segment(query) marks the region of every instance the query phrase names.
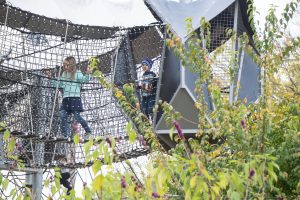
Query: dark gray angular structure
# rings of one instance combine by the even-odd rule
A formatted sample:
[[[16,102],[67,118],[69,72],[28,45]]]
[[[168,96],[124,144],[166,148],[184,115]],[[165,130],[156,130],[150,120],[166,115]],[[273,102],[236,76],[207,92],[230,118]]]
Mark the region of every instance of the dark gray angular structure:
[[[245,0],[233,0],[211,1],[207,0],[199,1],[188,0],[184,1],[158,0],[145,0],[146,4],[156,18],[160,21],[164,23],[170,24],[171,30],[181,38],[186,44],[189,39],[187,36],[185,26],[185,20],[188,16],[192,18],[193,27],[199,32],[199,21],[202,16],[211,23],[211,45],[209,51],[213,54],[216,47],[221,45],[225,45],[225,50],[218,60],[218,62],[213,68],[213,76],[221,82],[220,86],[225,95],[229,94],[230,103],[242,99],[247,98],[248,102],[254,101],[258,98],[260,91],[259,75],[260,73],[259,67],[252,61],[251,57],[244,52],[239,52],[238,61],[239,70],[235,77],[235,81],[230,83],[228,70],[229,68],[228,58],[232,50],[238,51],[240,45],[237,40],[232,43],[226,33],[226,29],[231,29],[239,35],[245,32],[250,36],[254,35],[250,25],[247,13],[248,5]],[[184,133],[188,136],[192,136],[196,133],[198,117],[194,104],[197,98],[194,92],[197,76],[189,71],[181,63],[171,50],[165,47],[165,52],[160,74],[158,99],[169,102],[176,110],[181,112],[184,118],[189,119],[180,121]],[[171,147],[175,144],[169,138],[169,129],[164,122],[162,114],[158,113],[155,117],[154,127],[156,132],[162,140],[167,146]],[[207,102],[210,110],[214,109],[208,93],[207,88],[203,86]],[[240,87],[236,86],[240,82]]]

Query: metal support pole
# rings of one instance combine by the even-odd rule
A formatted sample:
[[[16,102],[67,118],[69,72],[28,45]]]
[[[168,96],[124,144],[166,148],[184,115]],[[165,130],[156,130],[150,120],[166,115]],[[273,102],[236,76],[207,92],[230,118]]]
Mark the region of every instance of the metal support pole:
[[[31,196],[33,200],[41,200],[42,198],[42,189],[43,175],[43,171],[42,169],[38,169],[38,171],[28,175],[26,175],[26,187],[31,188]]]
[[[237,46],[237,31],[238,21],[239,5],[238,1],[236,0],[235,3],[234,20],[233,32],[235,35],[232,46],[232,50],[235,51],[236,51],[238,47]],[[234,101],[235,90],[236,84],[236,80],[232,80],[231,84],[230,82],[230,86],[229,101],[231,105]],[[236,77],[233,78],[236,79]],[[231,66],[234,67],[236,66]],[[235,68],[234,70],[236,70]]]

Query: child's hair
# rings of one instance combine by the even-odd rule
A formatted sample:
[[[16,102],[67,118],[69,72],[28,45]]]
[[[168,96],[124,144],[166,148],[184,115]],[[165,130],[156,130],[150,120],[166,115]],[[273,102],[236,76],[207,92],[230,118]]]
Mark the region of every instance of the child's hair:
[[[70,71],[67,73],[71,73],[70,79],[73,80],[75,79],[75,75],[77,71],[77,66],[75,58],[72,56],[68,56],[70,57],[66,57],[64,60],[64,65],[66,61],[66,64],[68,64],[70,68],[69,67]],[[65,74],[65,71],[64,72]]]

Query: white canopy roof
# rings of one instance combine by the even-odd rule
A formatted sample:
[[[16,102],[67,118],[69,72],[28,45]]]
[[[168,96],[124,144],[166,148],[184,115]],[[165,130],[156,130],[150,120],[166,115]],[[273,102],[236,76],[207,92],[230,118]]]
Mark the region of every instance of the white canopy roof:
[[[7,0],[14,6],[30,12],[36,14],[43,15],[47,17],[53,18],[66,19],[70,21],[75,24],[79,24],[97,26],[123,26],[128,27],[140,25],[146,25],[156,21],[149,10],[147,8],[142,0]]]
[[[191,17],[193,21],[194,28],[198,28],[200,24],[199,21],[201,17],[205,17],[207,21],[210,20],[216,16],[220,13],[236,0],[184,0],[186,1],[180,0],[145,0],[150,6],[157,15],[161,18],[163,22],[170,24],[174,32],[183,39],[184,39],[186,35],[186,24],[185,20],[187,17]]]

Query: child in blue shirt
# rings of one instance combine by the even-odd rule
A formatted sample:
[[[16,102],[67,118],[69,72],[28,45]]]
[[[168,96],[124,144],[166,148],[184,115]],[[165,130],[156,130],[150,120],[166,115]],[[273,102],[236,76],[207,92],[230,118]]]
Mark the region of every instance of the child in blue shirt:
[[[51,80],[51,82],[55,87],[57,86],[63,90],[63,97],[62,104],[60,110],[61,126],[61,130],[62,134],[65,139],[69,137],[69,133],[68,116],[69,114],[73,114],[76,121],[80,123],[86,132],[86,136],[90,134],[91,130],[86,121],[81,117],[80,112],[83,112],[83,108],[81,99],[80,95],[81,89],[81,84],[90,81],[90,76],[91,70],[88,66],[87,70],[87,74],[85,76],[79,69],[78,71],[76,61],[74,57],[71,56],[64,59],[63,66],[63,72],[60,81],[56,80]]]

